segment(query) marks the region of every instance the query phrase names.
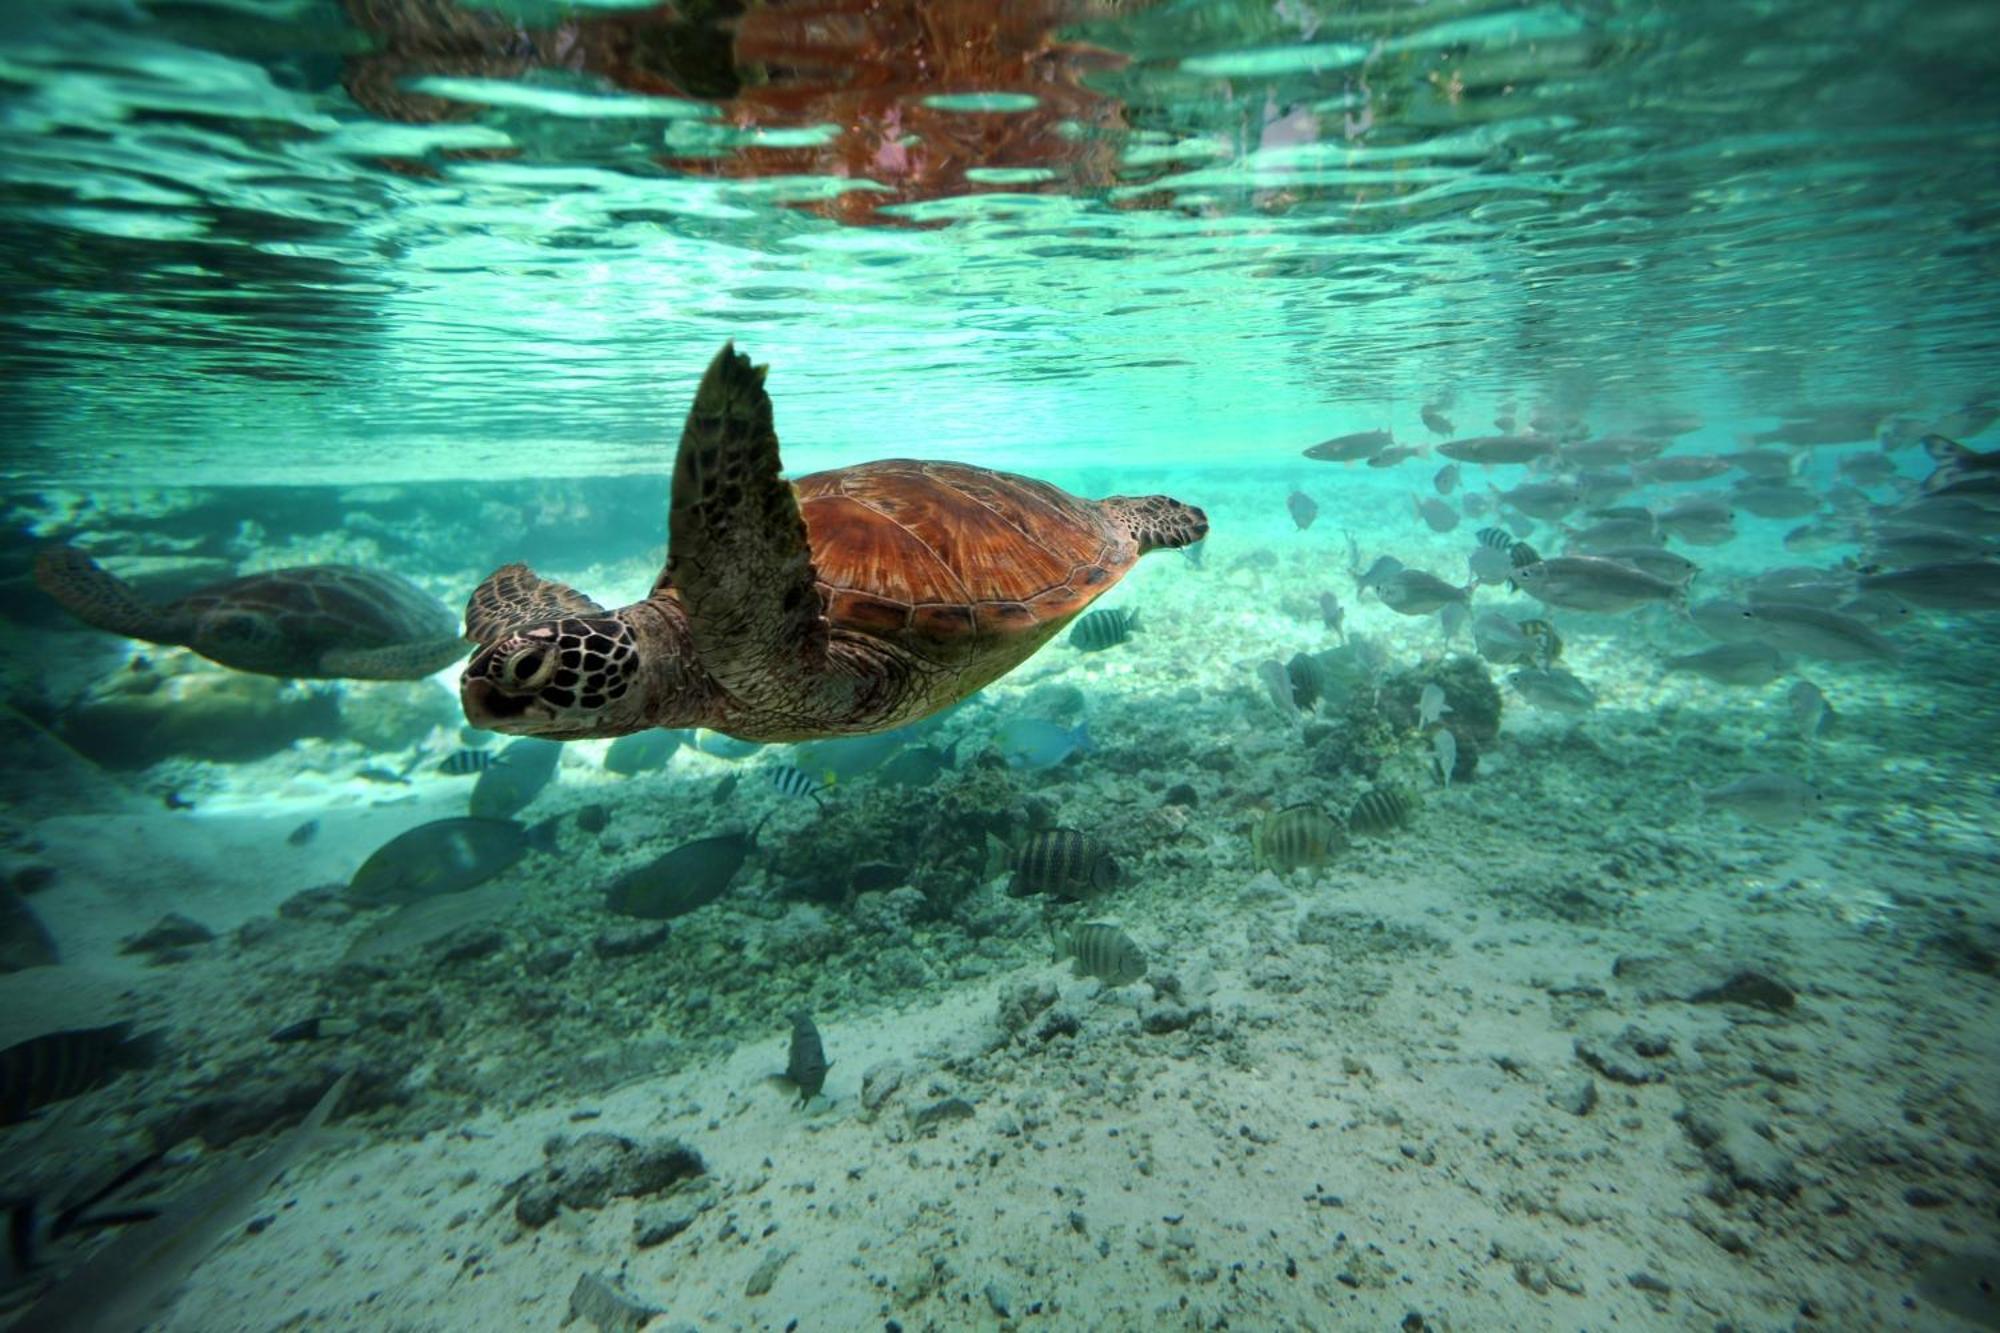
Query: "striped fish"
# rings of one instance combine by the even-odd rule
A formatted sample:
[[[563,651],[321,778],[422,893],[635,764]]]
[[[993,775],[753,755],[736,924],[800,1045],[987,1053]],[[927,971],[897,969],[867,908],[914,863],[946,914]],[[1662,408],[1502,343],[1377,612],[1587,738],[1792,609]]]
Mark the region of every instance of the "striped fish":
[[[159,1057],[159,1034],[130,1035],[131,1024],[123,1022],[97,1028],[68,1030],[46,1033],[0,1051],[0,1125],[18,1123],[41,1107],[82,1094],[110,1081],[119,1071],[147,1067]]]
[[[1253,850],[1258,864],[1282,874],[1304,867],[1317,867],[1325,864],[1333,854],[1344,846],[1346,839],[1339,824],[1313,804],[1303,802],[1269,814],[1257,826],[1252,834]]]
[[[438,771],[451,776],[464,776],[482,773],[499,763],[504,762],[498,752],[486,750],[461,749],[448,757],[438,765]]]
[[[772,787],[782,795],[794,798],[809,797],[819,804],[820,794],[828,784],[792,765],[782,765],[769,770],[769,781]]]
[[[1489,526],[1478,529],[1475,534],[1478,544],[1487,548],[1505,551],[1510,550],[1517,539],[1504,528]]]
[[[1534,646],[1536,656],[1541,666],[1546,667],[1561,659],[1563,651],[1563,642],[1551,623],[1543,619],[1528,619],[1517,622],[1519,630]]]
[[[1010,896],[1020,897],[1038,893],[1071,900],[1086,900],[1110,891],[1120,883],[1122,876],[1118,863],[1100,841],[1081,831],[1066,828],[1042,831],[1029,836],[1009,860],[1013,875],[1008,890]]]
[[[1139,611],[1122,608],[1104,608],[1087,613],[1076,621],[1069,636],[1070,643],[1078,649],[1088,652],[1101,651],[1126,643],[1139,628]]]
[[[1058,957],[1073,958],[1076,974],[1096,977],[1106,985],[1116,987],[1140,980],[1146,974],[1147,964],[1142,950],[1117,926],[1103,922],[1085,922],[1075,926],[1063,937]]]
[[[1377,788],[1365,793],[1355,801],[1347,816],[1347,828],[1351,835],[1385,835],[1407,825],[1413,813],[1413,807],[1407,795],[1395,788]]]

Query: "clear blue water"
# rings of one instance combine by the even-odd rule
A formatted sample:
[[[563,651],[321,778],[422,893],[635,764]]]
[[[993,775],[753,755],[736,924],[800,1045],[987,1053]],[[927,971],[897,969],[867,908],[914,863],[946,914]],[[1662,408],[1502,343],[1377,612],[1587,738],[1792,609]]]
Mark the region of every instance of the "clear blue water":
[[[0,1328],[37,1299],[81,1304],[61,1329],[554,1328],[581,1273],[609,1275],[674,1328],[1992,1328],[2000,1154],[1994,757],[1999,433],[2000,14],[1982,3],[1629,3],[695,0],[679,9],[516,0],[111,0],[0,7],[0,927],[0,1196],[13,1218]],[[296,581],[241,593],[198,633],[175,601],[237,576],[332,563],[378,571],[453,625],[482,579],[517,560],[612,609],[646,598],[662,566],[674,449],[703,370],[727,340],[763,365],[790,476],[899,456],[1041,477],[1084,497],[1163,493],[1206,510],[1207,541],[1139,559],[1101,601],[1140,627],[1101,649],[1058,639],[969,700],[881,743],[759,747],[678,726],[644,757],[597,736],[491,763],[507,740],[465,726],[457,666],[371,673],[331,649],[437,647],[426,612],[301,648]],[[341,1073],[349,1134],[240,1198],[173,1263],[82,1270],[96,1235],[48,1235],[49,1202],[194,1139],[117,1198],[198,1200],[206,1154],[233,1163],[285,1138]],[[607,1199],[543,1177],[545,1140],[595,1130],[695,1148],[705,1172]],[[1598,552],[1695,576],[1610,607],[1472,563],[1503,527],[1542,558]],[[1563,649],[1516,650],[1359,576],[1383,555],[1440,578],[1476,618],[1550,622]],[[1052,967],[1087,917],[1128,931],[1148,976]],[[826,1038],[824,1097],[770,1089],[803,1008]],[[1309,445],[1378,429],[1408,456],[1323,462]],[[1528,436],[1534,462],[1452,464],[1463,440]],[[1390,791],[1408,825],[1369,836],[1358,803]],[[1749,640],[1730,680],[1673,659]],[[23,1053],[58,1032],[80,1092]],[[128,949],[171,912],[212,935]],[[198,1234],[201,1220],[173,1210],[123,1235]],[[1538,660],[1593,698],[1553,708]],[[1037,887],[1059,851],[1089,893]],[[65,546],[125,582],[82,584]],[[1609,516],[1657,542],[1589,536]],[[1276,857],[1333,825],[1330,852]],[[673,902],[664,935],[631,905]]]

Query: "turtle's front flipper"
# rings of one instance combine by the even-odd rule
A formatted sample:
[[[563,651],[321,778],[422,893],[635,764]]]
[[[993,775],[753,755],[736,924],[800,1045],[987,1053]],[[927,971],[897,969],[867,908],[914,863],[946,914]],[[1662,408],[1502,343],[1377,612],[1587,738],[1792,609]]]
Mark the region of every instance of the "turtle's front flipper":
[[[173,617],[145,604],[133,589],[80,551],[62,545],[43,549],[36,557],[33,574],[38,585],[79,619],[96,628],[148,642],[172,644],[182,642],[185,628]]]
[[[727,344],[706,370],[683,430],[673,479],[668,561],[663,582],[671,586],[683,608],[701,665],[742,707],[810,712],[808,701],[825,683],[830,633],[817,590],[807,534],[793,487],[780,477],[779,449],[763,372]]]
[[[492,644],[510,632],[524,626],[571,616],[603,616],[604,608],[569,586],[537,575],[523,563],[511,563],[492,573],[470,596],[465,614],[466,636],[477,644]]]
[[[451,665],[466,654],[470,647],[465,639],[448,638],[363,649],[331,649],[321,655],[320,667],[326,677],[368,680],[413,680],[422,678]]]

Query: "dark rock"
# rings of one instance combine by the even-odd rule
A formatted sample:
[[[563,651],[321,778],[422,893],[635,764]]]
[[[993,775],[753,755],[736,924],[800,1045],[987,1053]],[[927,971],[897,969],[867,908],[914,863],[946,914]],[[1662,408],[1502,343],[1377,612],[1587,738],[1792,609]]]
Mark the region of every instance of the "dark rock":
[[[1585,1075],[1567,1082],[1550,1093],[1547,1099],[1549,1105],[1579,1117],[1587,1115],[1597,1106],[1598,1095],[1594,1080]]]
[[[614,926],[599,933],[593,941],[593,951],[602,958],[615,958],[635,956],[653,951],[665,943],[671,932],[666,922],[643,922],[630,925]]]
[[[1948,1206],[1952,1201],[1951,1196],[1924,1186],[1912,1186],[1903,1193],[1904,1201],[1912,1207],[1922,1209],[1932,1209]]]
[[[1737,1003],[1784,1013],[1796,1003],[1796,991],[1763,965],[1709,954],[1674,957],[1622,956],[1614,962],[1613,975],[1636,989],[1643,1000],[1654,1002],[1671,1000],[1692,1003]]]
[[[996,1020],[1001,1031],[1011,1037],[1024,1029],[1054,1003],[1059,996],[1056,987],[1046,981],[1021,983],[1011,986],[1001,994],[998,1005]]]
[[[46,890],[56,882],[59,872],[57,866],[36,862],[28,862],[13,867],[7,877],[7,886],[17,893],[25,895],[37,893]]]
[[[553,941],[537,949],[522,962],[523,970],[529,975],[539,977],[549,977],[564,971],[574,959],[576,950],[572,946]]]
[[[444,936],[431,946],[430,953],[440,961],[447,963],[467,962],[490,956],[505,948],[507,936],[495,926],[467,926]]]
[[[214,938],[213,932],[203,925],[177,913],[168,913],[148,930],[127,939],[118,951],[123,955],[142,954],[156,955],[172,950],[182,950],[190,946],[211,942]]]
[[[864,1109],[872,1113],[880,1108],[902,1086],[906,1071],[901,1064],[891,1061],[883,1061],[869,1067],[863,1075],[860,1097]]]
[[[1614,1082],[1637,1085],[1663,1081],[1667,1071],[1644,1062],[1659,1059],[1671,1052],[1671,1041],[1664,1037],[1645,1033],[1634,1027],[1628,1027],[1614,1039],[1578,1038],[1574,1044],[1575,1053],[1583,1063]]]
[[[345,885],[331,884],[307,889],[289,897],[278,905],[277,914],[282,918],[338,923],[350,920],[358,911],[345,894]]]
[[[1037,1038],[1046,1043],[1058,1037],[1074,1037],[1081,1031],[1081,1018],[1075,1011],[1066,1007],[1051,1008],[1043,1018],[1036,1031]]]
[[[959,1097],[951,1097],[940,1100],[920,1109],[913,1109],[910,1113],[911,1126],[921,1132],[932,1130],[945,1122],[973,1118],[976,1109],[970,1101]]]
[[[642,1206],[635,1215],[634,1228],[636,1245],[641,1248],[651,1248],[672,1239],[690,1227],[697,1214],[692,1208],[667,1204]]]
[[[611,1198],[655,1195],[681,1180],[704,1174],[706,1167],[698,1154],[677,1140],[666,1139],[641,1142],[608,1132],[595,1132],[572,1139],[558,1135],[544,1146],[546,1160],[542,1167],[517,1179],[509,1189],[515,1194],[515,1214],[524,1226],[538,1227],[553,1219],[560,1207],[601,1209]]]
[[[892,863],[880,861],[865,861],[855,865],[849,875],[848,881],[851,891],[856,894],[868,892],[885,892],[906,884],[910,873],[906,868]]]
[[[1140,1028],[1148,1034],[1161,1035],[1185,1029],[1209,1012],[1206,1005],[1188,1005],[1172,1000],[1157,1000],[1141,1004],[1139,1015]]]
[[[0,974],[59,963],[60,959],[58,947],[35,911],[12,889],[0,888]]]
[[[1198,794],[1191,784],[1183,782],[1170,787],[1165,794],[1162,804],[1172,806],[1194,807],[1199,804]]]
[[[585,1319],[601,1333],[635,1333],[666,1311],[649,1306],[632,1298],[608,1280],[591,1273],[583,1273],[579,1278],[570,1296],[567,1323]]]
[[[603,803],[592,803],[581,808],[576,812],[575,819],[577,827],[582,831],[593,835],[601,833],[607,828],[610,821],[610,808]]]
[[[1691,1103],[1676,1115],[1692,1142],[1702,1150],[1705,1161],[1730,1187],[1778,1198],[1790,1198],[1801,1186],[1790,1158],[1758,1128],[1746,1111],[1721,1105]]]

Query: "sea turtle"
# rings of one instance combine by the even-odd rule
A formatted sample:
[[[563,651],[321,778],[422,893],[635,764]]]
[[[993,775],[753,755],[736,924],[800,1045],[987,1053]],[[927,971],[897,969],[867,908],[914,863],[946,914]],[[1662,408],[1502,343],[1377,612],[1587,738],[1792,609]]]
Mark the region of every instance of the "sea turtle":
[[[269,570],[209,586],[163,606],[148,605],[133,588],[75,548],[57,546],[40,551],[34,564],[37,583],[78,618],[99,629],[158,644],[184,646],[222,666],[265,675],[302,678],[417,679],[450,665],[469,650],[448,607],[398,575],[339,564]]]
[[[681,438],[672,483],[668,561],[648,598],[613,612],[518,563],[497,570],[471,595],[466,632],[482,645],[461,676],[466,718],[478,727],[564,739],[621,735],[652,727],[704,727],[752,741],[792,741],[878,731],[914,721],[967,696],[1020,664],[1152,549],[1185,547],[1206,535],[1203,512],[1162,495],[1084,500],[1038,480],[956,463],[892,459],[783,480],[763,369],[726,344],[702,377]]]

